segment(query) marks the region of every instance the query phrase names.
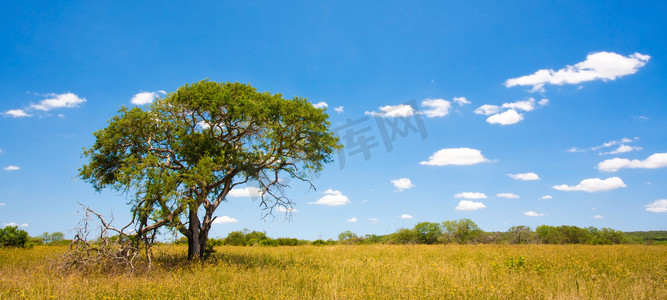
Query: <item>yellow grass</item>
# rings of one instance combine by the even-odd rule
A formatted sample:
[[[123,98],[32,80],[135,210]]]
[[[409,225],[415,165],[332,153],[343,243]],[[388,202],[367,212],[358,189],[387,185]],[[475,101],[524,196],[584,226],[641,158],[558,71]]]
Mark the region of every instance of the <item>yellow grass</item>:
[[[149,274],[62,274],[50,269],[50,262],[65,251],[65,247],[38,246],[32,249],[0,249],[0,298],[25,299],[69,298],[82,299],[116,299],[137,298],[160,299],[212,299],[216,298],[257,299],[289,298],[294,299],[400,299],[404,298],[459,299],[667,299],[667,247],[632,245],[598,246],[576,245],[450,245],[429,246],[369,245],[365,246],[234,247],[217,247],[213,259],[205,263],[187,263],[182,259],[187,248],[180,246],[161,246],[157,252],[160,261]]]

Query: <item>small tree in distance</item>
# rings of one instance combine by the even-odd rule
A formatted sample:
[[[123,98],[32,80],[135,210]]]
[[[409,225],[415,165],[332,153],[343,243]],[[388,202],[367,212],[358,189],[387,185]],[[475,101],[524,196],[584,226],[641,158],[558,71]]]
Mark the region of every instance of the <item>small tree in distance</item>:
[[[96,143],[84,152],[84,156],[89,162],[80,169],[80,176],[97,190],[108,188],[135,195],[130,201],[136,237],[142,237],[161,228],[167,228],[178,231],[188,239],[188,259],[203,258],[210,228],[215,218],[214,213],[233,188],[251,182],[258,186],[260,204],[269,216],[277,207],[292,208],[293,202],[282,193],[287,186],[284,176],[310,183],[308,178],[332,160],[332,154],[341,147],[329,128],[328,115],[303,98],[283,99],[280,94],[260,93],[249,85],[237,83],[219,83],[206,80],[191,84],[187,84],[162,99],[158,99],[146,109],[122,107],[105,128],[94,133]]]

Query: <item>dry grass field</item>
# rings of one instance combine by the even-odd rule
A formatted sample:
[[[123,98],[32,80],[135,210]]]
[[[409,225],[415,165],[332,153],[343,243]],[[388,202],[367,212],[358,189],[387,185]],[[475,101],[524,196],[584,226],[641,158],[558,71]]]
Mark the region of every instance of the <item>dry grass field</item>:
[[[218,247],[210,260],[203,263],[189,263],[183,259],[187,249],[182,246],[161,246],[156,249],[156,262],[149,273],[122,274],[98,272],[88,273],[78,272],[62,273],[53,269],[53,262],[65,251],[66,247],[38,246],[31,249],[0,249],[0,299],[129,299],[133,298],[162,299],[384,299],[667,299],[667,246],[617,245],[611,246],[565,245],[362,245],[364,246]]]

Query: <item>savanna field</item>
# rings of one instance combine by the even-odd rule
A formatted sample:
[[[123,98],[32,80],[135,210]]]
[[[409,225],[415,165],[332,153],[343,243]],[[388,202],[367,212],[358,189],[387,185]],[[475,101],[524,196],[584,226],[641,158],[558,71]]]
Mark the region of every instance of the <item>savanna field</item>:
[[[60,272],[55,266],[59,257],[68,249],[64,246],[39,246],[29,249],[0,248],[0,299],[127,299],[134,298],[157,299],[213,299],[217,298],[250,299],[410,299],[418,298],[436,299],[667,299],[667,246],[625,245],[365,245],[250,247],[219,246],[206,262],[187,262],[187,246],[167,246],[154,248],[154,264],[149,272],[140,269],[134,273],[112,272]]]

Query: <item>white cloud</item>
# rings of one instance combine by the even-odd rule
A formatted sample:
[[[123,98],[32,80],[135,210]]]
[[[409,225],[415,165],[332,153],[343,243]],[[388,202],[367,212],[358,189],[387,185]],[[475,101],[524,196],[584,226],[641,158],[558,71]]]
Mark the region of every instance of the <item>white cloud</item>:
[[[453,101],[459,105],[459,106],[468,105],[466,104],[471,104],[472,102],[468,100],[464,97],[453,97]]]
[[[344,111],[344,107],[342,106],[337,106],[339,107],[335,107],[334,110],[338,113],[343,113]]]
[[[4,203],[0,203],[0,207],[7,205]]]
[[[503,103],[501,107],[504,108],[510,109],[514,109],[526,111],[532,111],[535,107],[535,99],[533,98],[529,98],[528,100],[518,101],[510,103]]]
[[[658,213],[662,213],[667,212],[667,199],[662,199],[653,202],[649,204],[645,205],[646,209],[646,211]]]
[[[524,215],[532,217],[538,217],[546,215],[542,213],[538,213],[534,211],[528,211],[524,212]]]
[[[377,224],[379,220],[378,218],[369,218],[368,220],[373,224]]]
[[[553,199],[554,198],[550,195],[546,195],[540,198],[543,200]]]
[[[520,196],[512,193],[500,193],[496,194],[496,196],[501,198],[516,199],[520,198]]]
[[[263,194],[262,193],[261,189],[256,187],[248,187],[244,188],[235,188],[229,191],[228,195],[226,196],[233,197],[259,197]]]
[[[596,215],[594,216],[593,217],[593,218],[598,219],[600,219],[605,218],[601,215]]]
[[[21,169],[17,166],[10,165],[10,166],[5,167],[4,170],[7,171],[16,171]]]
[[[309,202],[309,204],[323,205],[328,206],[339,206],[347,204],[350,202],[347,196],[343,195],[340,191],[336,190],[329,189],[324,192],[326,195],[314,202]]]
[[[623,168],[634,168],[653,169],[658,168],[667,167],[667,153],[656,153],[643,160],[633,160],[617,158],[609,159],[599,163],[597,167],[600,170],[604,172],[615,172]]]
[[[487,123],[491,124],[510,125],[518,123],[524,119],[523,115],[519,113],[513,109],[511,109],[501,113],[492,115],[486,119]]]
[[[279,212],[290,213],[294,213],[298,211],[296,208],[288,208],[283,206],[279,206],[275,209]]]
[[[468,148],[445,148],[436,152],[430,156],[428,161],[423,161],[419,163],[422,165],[445,166],[446,165],[472,165],[485,162],[490,162],[482,155],[480,150]]]
[[[423,114],[430,118],[437,117],[442,117],[447,115],[451,106],[450,102],[442,99],[426,99],[420,103],[423,106],[428,108],[422,111]]]
[[[497,113],[501,110],[500,106],[494,105],[485,104],[475,109],[474,113],[476,114],[483,115],[487,115],[485,116],[492,115]]]
[[[628,146],[630,145],[621,144],[617,149],[612,151],[600,153],[600,155],[618,154],[622,153],[626,153],[634,151],[638,151],[642,150],[642,147],[636,146],[638,147]]]
[[[412,116],[415,112],[412,106],[404,104],[401,104],[393,106],[389,105],[380,107],[381,112],[370,112],[366,111],[365,114],[367,115],[379,117],[408,117]]]
[[[559,70],[555,71],[552,69],[541,69],[530,75],[523,76],[509,79],[504,83],[506,87],[521,86],[532,86],[532,91],[542,91],[545,84],[559,85],[570,84],[577,84],[589,81],[598,80],[613,80],[626,75],[634,74],[649,61],[650,56],[637,53],[632,54],[626,57],[612,52],[596,52],[588,55],[585,61],[577,63],[573,66],[569,65]]]
[[[74,108],[87,101],[85,98],[81,98],[76,95],[72,93],[66,93],[64,94],[48,94],[51,98],[40,101],[40,103],[31,105],[31,108],[44,111],[48,111],[52,109],[59,108]]]
[[[6,223],[5,226],[10,226],[15,227],[13,226],[22,227],[26,227],[30,226],[26,223],[20,224],[13,222],[9,222],[11,223]]]
[[[620,188],[626,187],[623,181],[618,177],[611,177],[603,180],[598,178],[583,179],[578,185],[574,186],[563,185],[553,186],[554,189],[562,191],[583,191],[591,193],[596,192],[608,191]]]
[[[529,173],[510,174],[506,174],[510,177],[516,180],[522,180],[527,181],[538,180],[540,179],[538,175],[537,174],[532,172],[527,172]]]
[[[216,224],[222,224],[233,223],[237,223],[238,221],[237,219],[227,216],[221,216],[223,217],[218,217],[211,223]]]
[[[541,106],[545,106],[548,105],[549,101],[548,99],[544,98],[542,99],[537,103]]]
[[[476,192],[462,192],[464,193],[459,193],[454,196],[454,198],[474,199],[484,199],[488,198],[484,193]]]
[[[157,92],[142,92],[137,94],[132,97],[131,102],[132,104],[139,105],[143,105],[152,103],[159,95],[158,93],[165,94],[166,94],[166,92],[161,90]]]
[[[413,219],[413,216],[412,216],[408,214],[403,214],[399,217],[402,219]]]
[[[635,137],[632,139],[626,137],[616,140],[612,140],[604,143],[600,145],[588,148],[583,148],[573,147],[565,151],[568,152],[575,153],[575,152],[598,151],[598,150],[621,144],[626,144],[635,142],[639,140],[639,138]],[[600,155],[607,154],[612,154],[609,152],[605,152],[607,153],[600,153]],[[635,147],[639,149],[635,149],[640,151],[641,147],[637,147]]]
[[[481,202],[477,202],[465,200],[461,200],[455,209],[458,210],[465,210],[463,211],[476,210],[481,209],[487,207]]]
[[[6,116],[9,116],[15,118],[25,117],[29,117],[33,116],[27,113],[23,110],[19,109],[15,109],[13,110],[9,110],[3,114]]]
[[[313,107],[318,108],[327,108],[328,106],[329,105],[325,102],[319,102],[315,104],[313,104]]]
[[[399,192],[401,192],[405,189],[409,189],[415,186],[411,181],[409,178],[399,178],[401,179],[397,179],[391,180],[391,183],[397,188]]]
[[[358,221],[356,217],[352,217],[354,218],[351,218],[347,220],[346,221],[346,222],[353,223],[357,222]]]

